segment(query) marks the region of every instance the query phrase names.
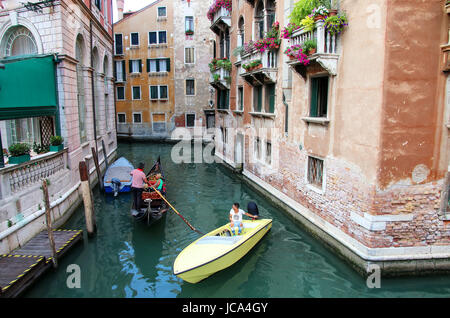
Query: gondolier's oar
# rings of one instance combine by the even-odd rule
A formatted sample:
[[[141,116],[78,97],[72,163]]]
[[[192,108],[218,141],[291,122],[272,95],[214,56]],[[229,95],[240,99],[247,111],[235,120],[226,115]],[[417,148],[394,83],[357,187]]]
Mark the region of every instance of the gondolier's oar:
[[[194,231],[201,235],[203,235],[205,234],[199,231],[195,228],[179,213],[165,198],[156,188],[150,185],[151,188],[155,190],[158,195],[168,204],[177,215],[181,217],[184,222]]]

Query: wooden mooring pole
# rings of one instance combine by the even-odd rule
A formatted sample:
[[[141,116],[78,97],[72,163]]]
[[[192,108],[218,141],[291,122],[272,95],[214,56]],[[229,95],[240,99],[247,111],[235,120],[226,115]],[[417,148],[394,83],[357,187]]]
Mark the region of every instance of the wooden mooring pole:
[[[102,138],[102,148],[104,157],[105,165],[105,172],[108,168],[108,163],[106,151],[104,140]]]
[[[79,168],[81,184],[81,188],[84,205],[86,225],[88,234],[90,237],[94,236],[96,229],[96,223],[94,209],[91,192],[89,179],[89,175],[87,165],[85,161],[81,161],[79,164]]]
[[[98,180],[99,185],[101,190],[103,191],[103,182],[101,174],[101,172],[98,160],[98,156],[96,151],[94,147],[91,147],[91,149],[93,157],[94,162],[96,169]]]
[[[51,210],[49,195],[47,184],[47,180],[43,180],[42,187],[44,195],[45,207],[46,223],[47,227],[47,231],[50,245],[52,254],[52,259],[53,267],[56,268],[58,267],[56,255],[57,257],[56,248],[52,227]]]

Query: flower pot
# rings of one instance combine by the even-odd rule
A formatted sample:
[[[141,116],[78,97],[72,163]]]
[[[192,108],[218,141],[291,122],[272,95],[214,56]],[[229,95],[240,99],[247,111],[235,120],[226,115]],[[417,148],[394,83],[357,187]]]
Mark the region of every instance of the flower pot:
[[[338,10],[334,9],[332,10],[330,10],[329,15],[330,16],[336,16],[338,12]]]
[[[13,156],[9,157],[9,164],[20,164],[25,162],[30,161],[30,155],[28,154],[24,154],[26,155],[17,156]]]
[[[50,151],[53,152],[58,152],[64,149],[64,145],[62,144],[56,146],[50,145]]]
[[[314,21],[317,21],[326,19],[326,16],[321,15],[317,15],[314,17]]]
[[[317,51],[317,49],[315,48],[311,48],[309,51],[308,55],[311,55],[316,53]]]
[[[254,68],[257,70],[262,68],[262,64],[260,64]]]

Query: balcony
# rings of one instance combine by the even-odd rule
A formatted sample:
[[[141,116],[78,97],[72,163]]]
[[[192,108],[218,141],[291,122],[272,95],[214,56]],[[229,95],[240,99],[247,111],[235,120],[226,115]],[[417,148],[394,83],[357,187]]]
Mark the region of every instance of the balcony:
[[[242,64],[239,69],[239,75],[248,83],[253,86],[257,86],[266,84],[275,83],[277,82],[277,76],[278,70],[277,65],[278,55],[278,51],[274,50],[268,50],[264,52],[259,52],[257,50],[243,56],[242,57]],[[261,65],[252,70],[246,70],[244,67],[253,61],[261,60]]]
[[[220,36],[220,32],[225,30],[226,28],[230,28],[231,26],[231,12],[226,9],[227,8],[221,7],[214,15],[212,20],[210,29],[215,33]]]
[[[211,71],[210,81],[210,85],[217,89],[230,89],[230,81],[231,83],[230,71],[223,68],[219,68],[212,72]]]
[[[293,45],[301,45],[306,41],[315,39],[317,42],[317,52],[308,57],[311,62],[310,65],[318,65],[328,72],[330,74],[334,76],[337,74],[339,55],[337,52],[338,37],[334,35],[330,35],[325,29],[323,21],[317,21],[317,28],[313,31],[305,31],[303,28],[293,33],[291,43]],[[304,77],[306,77],[306,70],[307,66],[297,60],[291,60],[286,63]]]
[[[67,159],[67,149],[59,152],[51,152],[33,157],[30,161],[17,165],[8,165],[4,168],[0,169],[0,182],[1,188],[0,199],[3,199],[7,197],[23,191],[32,186],[41,182],[45,179],[62,171],[66,171]]]

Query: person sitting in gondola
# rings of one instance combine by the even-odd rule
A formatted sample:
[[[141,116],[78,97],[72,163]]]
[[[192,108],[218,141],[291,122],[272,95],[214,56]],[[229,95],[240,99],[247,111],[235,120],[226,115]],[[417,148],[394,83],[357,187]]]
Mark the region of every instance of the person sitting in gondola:
[[[152,186],[149,191],[154,191],[153,187],[154,188],[163,195],[165,196],[166,194],[166,185],[160,173],[159,173],[155,175],[155,177],[156,181],[149,184]]]
[[[142,170],[146,167],[144,163],[140,163],[137,169],[134,169],[130,174],[132,177],[132,184],[131,189],[133,197],[134,207],[136,210],[140,211],[140,210],[142,206],[142,193],[144,189],[144,184],[148,184],[148,181],[145,174]]]

